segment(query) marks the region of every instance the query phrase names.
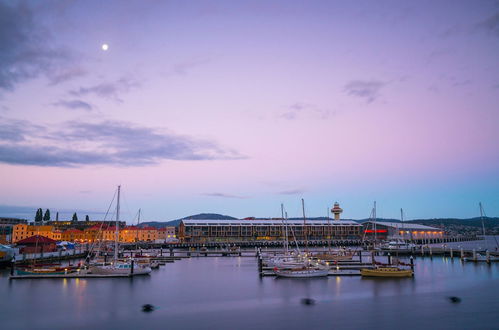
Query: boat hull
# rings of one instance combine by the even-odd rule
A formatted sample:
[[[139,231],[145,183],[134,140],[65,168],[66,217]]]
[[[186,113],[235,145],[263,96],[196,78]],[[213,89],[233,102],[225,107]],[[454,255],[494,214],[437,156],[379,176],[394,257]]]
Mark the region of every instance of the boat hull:
[[[16,271],[17,275],[60,275],[68,273],[64,271],[53,271],[49,270],[43,271],[44,270],[37,271],[25,270],[17,269]]]
[[[375,277],[394,278],[409,277],[413,277],[413,270],[393,269],[388,270],[382,269],[361,269],[361,275],[364,277]]]
[[[276,275],[280,277],[293,278],[304,278],[323,277],[328,276],[330,270],[326,269],[320,269],[318,270],[297,270],[299,271],[291,270],[276,270],[274,271]]]
[[[125,268],[123,269],[106,266],[90,266],[89,270],[91,274],[106,275],[146,275],[150,273],[152,268],[148,267],[140,267],[134,268],[134,270],[132,274],[130,269]]]

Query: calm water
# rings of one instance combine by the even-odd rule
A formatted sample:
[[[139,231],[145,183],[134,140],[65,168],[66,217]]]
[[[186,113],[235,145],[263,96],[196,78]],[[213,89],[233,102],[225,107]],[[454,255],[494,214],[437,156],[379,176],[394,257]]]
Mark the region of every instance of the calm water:
[[[57,279],[8,281],[8,271],[0,273],[0,329],[89,329],[94,328],[117,329],[333,329],[411,329],[415,328],[440,329],[499,329],[499,264],[487,265],[462,264],[457,258],[452,262],[449,258],[417,259],[416,277],[412,279],[364,279],[360,277],[332,277],[321,279],[277,279],[272,277],[258,278],[256,259],[247,257],[235,258],[189,258],[164,266],[149,276],[130,279]],[[141,306],[147,302],[159,308],[151,313],[142,313]],[[310,306],[301,304],[301,298],[314,298],[317,304]],[[449,295],[462,298],[461,303],[453,304],[448,299]]]

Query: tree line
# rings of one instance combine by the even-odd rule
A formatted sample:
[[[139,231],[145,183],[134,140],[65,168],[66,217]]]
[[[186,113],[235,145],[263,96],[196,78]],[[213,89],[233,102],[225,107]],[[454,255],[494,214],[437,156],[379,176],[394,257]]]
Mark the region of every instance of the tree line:
[[[51,214],[49,208],[48,210],[47,208],[45,212],[43,212],[42,208],[38,208],[35,215],[35,224],[42,224],[40,223],[51,221]],[[78,217],[76,212],[74,212],[72,218],[71,222],[76,222],[78,221]],[[59,221],[59,212],[56,212],[56,216],[55,221]],[[85,221],[90,221],[89,215],[85,215]]]

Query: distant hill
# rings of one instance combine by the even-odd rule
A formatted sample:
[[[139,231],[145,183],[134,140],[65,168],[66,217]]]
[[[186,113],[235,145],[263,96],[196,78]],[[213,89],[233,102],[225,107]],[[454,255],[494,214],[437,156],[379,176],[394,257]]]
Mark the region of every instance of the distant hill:
[[[446,226],[454,226],[481,227],[481,218],[475,218],[464,219],[450,218],[422,219],[407,220],[408,223],[416,223],[435,227]],[[149,226],[157,228],[161,228],[169,226],[178,226],[183,219],[218,220],[236,220],[237,218],[230,216],[211,213],[201,213],[174,220],[162,222],[153,221],[140,223],[140,226]],[[499,218],[484,217],[484,223],[486,228],[493,228],[499,226]],[[377,218],[377,222],[402,222],[398,219],[381,218]],[[371,220],[369,219],[341,219],[344,220],[351,220],[361,223]],[[327,217],[311,217],[306,220],[327,220]],[[295,217],[288,219],[292,220],[302,220],[302,217]],[[259,220],[264,218],[255,218]]]
[[[449,226],[459,226],[478,227],[482,227],[482,222],[481,218],[477,217],[476,218],[464,219],[449,218],[431,219],[422,219],[412,220],[408,222],[421,224],[431,226],[442,226],[440,225]],[[483,220],[485,228],[493,228],[499,225],[499,218],[495,217],[484,217]]]
[[[238,219],[233,217],[219,214],[207,213],[203,213],[199,214],[193,215],[179,219],[169,221],[165,222],[158,222],[154,221],[150,222],[144,222],[139,225],[142,226],[149,226],[157,228],[161,228],[171,226],[177,226],[180,224],[181,220],[188,219],[197,220],[195,219],[206,220],[233,220]]]

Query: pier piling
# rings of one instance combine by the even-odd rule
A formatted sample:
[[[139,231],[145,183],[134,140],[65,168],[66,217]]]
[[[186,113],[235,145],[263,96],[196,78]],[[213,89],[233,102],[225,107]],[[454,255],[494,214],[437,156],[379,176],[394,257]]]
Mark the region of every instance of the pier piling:
[[[476,261],[477,260],[477,256],[476,251],[474,248],[472,251],[473,261]]]
[[[450,251],[450,258],[453,258],[453,250],[451,246]]]

